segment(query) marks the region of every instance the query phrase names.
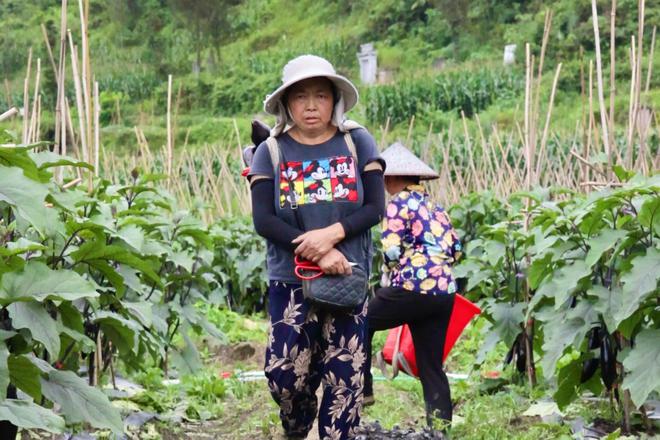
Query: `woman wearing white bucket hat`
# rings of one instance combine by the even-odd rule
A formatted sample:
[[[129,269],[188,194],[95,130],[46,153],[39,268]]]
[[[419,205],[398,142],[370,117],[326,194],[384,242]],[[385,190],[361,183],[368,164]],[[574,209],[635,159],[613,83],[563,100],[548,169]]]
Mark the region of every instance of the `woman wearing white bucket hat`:
[[[374,139],[366,130],[346,120],[343,115],[357,103],[358,92],[351,82],[338,74],[328,61],[316,56],[306,55],[291,60],[283,69],[282,85],[266,98],[263,109],[278,118],[268,140],[257,147],[249,172],[255,230],[267,239],[267,263],[269,280],[268,305],[271,324],[265,368],[271,394],[280,407],[280,417],[287,438],[305,438],[318,414],[320,439],[343,439],[352,437],[360,419],[365,357],[364,342],[366,338],[365,303],[361,303],[349,313],[339,313],[319,308],[303,297],[300,278],[296,277],[294,256],[313,262],[326,274],[350,274],[354,266],[369,274],[372,259],[370,228],[381,220],[384,211],[383,162],[378,153]],[[323,396],[319,408],[315,392],[323,382]]]
[[[382,288],[376,290],[376,296],[370,301],[368,309],[369,336],[367,343],[370,349],[373,332],[393,328],[407,323],[411,329],[419,373],[426,405],[428,423],[432,427],[436,418],[442,419],[444,425],[451,422],[452,408],[448,381],[442,367],[442,352],[457,287],[451,271],[451,265],[460,255],[461,245],[446,213],[442,207],[432,202],[420,181],[438,178],[438,174],[401,144],[396,143],[383,152],[382,157],[386,160],[385,185],[388,193],[393,196],[386,209],[386,217],[383,222],[382,239],[384,258]],[[374,401],[371,375],[367,368],[365,382],[365,404],[370,404]]]

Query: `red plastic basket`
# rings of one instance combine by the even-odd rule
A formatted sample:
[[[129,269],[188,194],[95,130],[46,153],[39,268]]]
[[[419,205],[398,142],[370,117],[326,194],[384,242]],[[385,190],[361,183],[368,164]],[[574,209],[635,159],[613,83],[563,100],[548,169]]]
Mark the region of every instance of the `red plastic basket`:
[[[481,312],[480,308],[459,294],[456,294],[444,345],[443,362],[445,361],[449,353],[465,328],[472,318]],[[410,371],[415,377],[419,376],[416,362],[415,351],[411,333],[407,324],[390,330],[382,351],[382,356],[385,361],[391,365],[398,337],[399,339],[399,356],[403,356],[408,365]],[[406,371],[406,367],[399,361],[399,369]]]

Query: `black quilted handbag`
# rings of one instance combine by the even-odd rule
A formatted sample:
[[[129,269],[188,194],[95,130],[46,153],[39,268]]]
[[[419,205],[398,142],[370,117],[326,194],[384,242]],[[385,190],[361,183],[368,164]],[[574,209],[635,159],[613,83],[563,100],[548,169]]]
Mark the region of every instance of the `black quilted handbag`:
[[[308,280],[303,280],[303,295],[311,301],[323,308],[336,311],[350,312],[365,301],[367,293],[368,283],[368,278],[366,272],[358,267],[354,265],[351,275],[324,275],[320,277]]]

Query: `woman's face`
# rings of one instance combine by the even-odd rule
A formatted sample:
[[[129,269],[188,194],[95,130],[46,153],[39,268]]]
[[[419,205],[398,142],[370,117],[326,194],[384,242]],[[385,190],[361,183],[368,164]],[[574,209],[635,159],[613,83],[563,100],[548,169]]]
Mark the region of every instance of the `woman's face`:
[[[389,195],[393,195],[397,194],[408,186],[416,183],[413,179],[405,177],[399,176],[385,176],[384,181],[385,188]]]
[[[311,133],[326,130],[330,125],[334,107],[334,102],[331,83],[327,78],[319,77],[304,80],[292,85],[287,94],[287,105],[294,123],[301,131]]]
[[[394,176],[385,176],[384,181],[386,191],[391,195],[397,194],[400,190],[399,188],[401,185],[400,180],[398,177]]]

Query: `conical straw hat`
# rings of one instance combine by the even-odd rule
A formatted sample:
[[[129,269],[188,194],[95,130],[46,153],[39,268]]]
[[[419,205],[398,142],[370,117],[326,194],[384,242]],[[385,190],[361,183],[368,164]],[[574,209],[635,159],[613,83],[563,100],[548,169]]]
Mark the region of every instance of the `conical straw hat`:
[[[440,178],[437,173],[402,144],[397,142],[386,149],[380,156],[385,160],[386,164],[385,176],[413,176],[418,177],[422,180],[430,180]]]

